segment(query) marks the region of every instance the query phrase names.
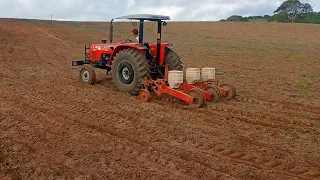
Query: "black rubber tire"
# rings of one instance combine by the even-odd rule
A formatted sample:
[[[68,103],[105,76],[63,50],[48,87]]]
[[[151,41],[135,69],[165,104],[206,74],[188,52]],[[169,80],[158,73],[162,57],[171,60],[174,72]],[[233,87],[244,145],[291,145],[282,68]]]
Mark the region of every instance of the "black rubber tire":
[[[128,93],[132,95],[137,95],[139,92],[141,88],[143,81],[143,80],[146,76],[149,79],[151,79],[150,72],[151,74],[150,67],[145,56],[137,51],[138,50],[131,48],[126,49],[122,50],[118,53],[117,53],[112,64],[112,77],[115,88],[120,92]],[[117,69],[122,66],[126,66],[129,70],[130,74],[129,73],[129,77],[131,79],[126,82],[121,83],[121,69]]]
[[[95,84],[96,76],[94,68],[90,65],[88,64],[86,64],[82,66],[80,70],[79,75],[80,81],[86,84],[92,85]]]
[[[165,63],[169,65],[169,70],[178,70],[182,71],[183,69],[182,63],[179,56],[172,50],[169,50],[169,51],[165,58]]]

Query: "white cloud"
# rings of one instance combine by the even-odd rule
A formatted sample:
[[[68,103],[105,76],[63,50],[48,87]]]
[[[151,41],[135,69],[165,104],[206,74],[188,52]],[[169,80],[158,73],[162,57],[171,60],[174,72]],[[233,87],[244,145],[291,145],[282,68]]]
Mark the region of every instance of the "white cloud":
[[[171,19],[181,21],[185,20],[189,21],[204,20],[217,20],[224,19],[232,15],[240,15],[244,16],[253,15],[272,15],[274,10],[285,0],[201,0],[197,1],[191,0],[163,0],[159,1],[153,0],[123,0],[119,1],[111,0],[54,0],[0,0],[0,17],[5,18],[25,18],[50,19],[50,15],[52,14],[54,19],[63,20],[69,20],[104,21],[108,21],[114,17],[125,15],[140,13],[150,13],[154,14],[167,15],[171,16]],[[320,11],[320,0],[301,0],[311,4],[315,11]]]
[[[164,7],[142,7],[137,9],[134,13],[141,14],[154,14],[165,15],[170,16],[171,19],[177,19],[177,16],[184,12],[187,9],[184,7],[171,6],[167,7],[163,6]]]
[[[193,19],[197,19],[197,17],[205,15],[207,17],[202,20],[217,20],[222,18],[228,14],[229,14],[239,5],[237,4],[216,4],[212,3],[212,4],[201,3],[197,5],[197,9],[194,9],[191,14],[190,18]],[[210,19],[210,16],[214,16],[212,17]]]
[[[135,0],[128,0],[127,6],[127,10],[128,9],[134,8],[135,2]]]

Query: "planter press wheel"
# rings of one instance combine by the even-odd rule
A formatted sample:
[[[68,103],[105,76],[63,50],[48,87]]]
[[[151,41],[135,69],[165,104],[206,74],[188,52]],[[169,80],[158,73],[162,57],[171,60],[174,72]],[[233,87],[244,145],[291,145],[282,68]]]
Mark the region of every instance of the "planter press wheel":
[[[191,90],[187,91],[187,94],[193,97],[194,99],[193,103],[191,104],[188,105],[192,107],[196,107],[200,108],[204,106],[206,102],[205,96],[204,95],[201,91],[196,88],[192,88],[194,89],[189,89]]]
[[[150,101],[150,92],[146,89],[141,89],[139,92],[139,96],[142,101],[146,102]]]
[[[234,86],[233,86],[230,84],[224,83],[219,86],[220,87],[227,90],[227,95],[223,97],[227,100],[230,100],[234,98],[236,94],[236,90],[235,90]]]
[[[210,85],[206,88],[205,87],[205,91],[206,91],[212,95],[212,98],[208,101],[211,102],[215,103],[221,100],[222,96],[219,90],[216,86]]]
[[[96,76],[94,68],[90,65],[86,65],[88,64],[85,65],[84,64],[80,70],[79,77],[80,75],[80,81],[86,84],[93,85],[95,82]]]

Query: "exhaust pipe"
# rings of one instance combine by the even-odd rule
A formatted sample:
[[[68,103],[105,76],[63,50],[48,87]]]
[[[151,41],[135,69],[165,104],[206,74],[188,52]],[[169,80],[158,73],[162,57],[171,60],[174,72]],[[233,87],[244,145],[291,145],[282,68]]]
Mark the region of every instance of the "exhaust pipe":
[[[111,20],[109,35],[109,42],[112,43],[113,39],[113,24],[112,23],[114,19]]]

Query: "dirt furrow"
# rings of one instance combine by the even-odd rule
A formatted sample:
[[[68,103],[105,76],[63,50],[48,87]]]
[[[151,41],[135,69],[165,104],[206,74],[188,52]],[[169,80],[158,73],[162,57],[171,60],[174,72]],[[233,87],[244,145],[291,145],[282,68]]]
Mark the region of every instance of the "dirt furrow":
[[[177,108],[186,110],[191,111],[197,113],[204,114],[208,116],[225,117],[223,118],[229,119],[235,117],[240,120],[246,123],[253,125],[257,125],[266,127],[271,128],[286,128],[288,127],[288,123],[287,121],[279,120],[279,118],[272,118],[272,116],[268,115],[263,116],[258,114],[259,113],[253,113],[239,110],[232,108],[233,109],[215,106],[209,105],[210,106],[203,109],[192,109],[188,107],[173,104],[168,104],[175,108]],[[291,128],[292,127],[298,130],[299,132],[304,133],[308,133],[313,132],[317,133],[314,128],[304,125],[299,125],[302,123],[297,123],[299,124],[291,124]],[[156,100],[155,103],[164,104],[168,105],[167,102]]]
[[[167,159],[163,159],[169,155],[167,155],[149,148],[145,142],[141,141],[136,141],[131,139],[131,140],[124,136],[119,136],[118,132],[110,131],[111,129],[107,130],[96,125],[88,123],[84,121],[79,120],[69,117],[72,122],[64,122],[64,126],[69,127],[76,124],[79,126],[83,126],[97,132],[103,134],[103,140],[105,141],[105,136],[111,136],[117,139],[130,140],[128,141],[134,143],[140,147],[137,149],[142,149],[141,151],[129,146],[115,145],[115,146],[120,148],[115,150],[117,151],[115,152],[124,151],[126,152],[120,154],[123,156],[129,156],[131,158],[137,158],[139,162],[146,162],[148,166],[154,167],[155,166],[159,166],[155,169],[162,169],[171,168],[166,171],[169,172],[173,170],[177,172],[175,174],[188,179],[193,176],[183,176],[179,171],[186,173],[188,173],[188,170],[183,170],[184,167],[189,169],[190,165],[197,171],[206,176],[209,177],[215,174],[210,168],[201,167],[202,165],[196,163],[192,163],[171,155]],[[28,112],[26,113],[34,117],[35,119],[34,115],[41,112],[41,111],[34,109],[36,111]],[[56,116],[61,117],[68,117],[67,115],[63,114],[57,114],[56,112],[51,114],[55,118]],[[31,105],[24,102],[24,107],[29,106],[40,107],[32,103]],[[78,112],[82,112],[77,109],[70,109],[72,113]],[[179,167],[179,169],[170,169],[173,167]],[[45,103],[43,103],[41,107],[45,107]],[[151,160],[151,163],[155,163],[153,165],[147,160]],[[23,112],[23,110],[19,109],[19,112]],[[198,175],[194,172],[194,177]],[[159,162],[165,162],[164,164],[160,163],[160,167]],[[223,176],[218,174],[217,178],[218,177]],[[81,128],[73,128],[79,130]],[[49,112],[45,113],[49,115]],[[76,132],[72,132],[73,134]],[[228,176],[227,174],[224,176]]]
[[[251,158],[253,159],[249,158],[250,161],[246,161],[242,160],[236,161],[234,162],[241,163],[251,166],[257,168],[257,167],[261,169],[266,168],[274,168],[280,165],[281,163],[274,161],[263,160],[265,161],[260,163],[266,164],[266,167],[262,165],[262,166],[253,163],[256,162],[251,160],[255,159],[260,159],[256,157]],[[59,103],[63,103],[62,106],[67,108],[70,113],[82,112],[86,110],[83,107],[73,106],[70,102],[69,106],[66,102],[63,102],[52,99],[48,101],[51,101],[57,104]],[[109,133],[113,132],[113,135],[118,135],[122,133],[118,132],[113,129],[103,130],[103,128],[98,128],[96,125],[90,124],[85,123],[85,125],[103,132],[109,132]],[[90,112],[93,110],[87,109],[86,108],[87,114],[89,111],[89,114],[83,116],[88,118],[95,114],[96,114],[98,118],[102,119],[106,119],[108,117],[107,116],[101,113],[95,112]],[[243,154],[242,152],[238,152],[234,150],[230,149],[226,149],[223,151],[227,151],[227,153],[221,153],[224,155],[229,155],[228,152],[231,152],[230,154],[235,154],[234,156],[239,156],[237,155],[236,154]],[[290,170],[288,171],[277,170],[277,172],[290,176],[295,176],[295,174],[290,172]],[[121,138],[130,138],[123,134],[122,134]],[[179,149],[179,151],[183,152],[183,149],[181,149],[177,147],[174,147]],[[143,141],[138,142],[141,143],[147,143]],[[224,157],[222,156],[217,156],[215,153],[214,155],[218,157]],[[296,174],[298,178],[298,176],[300,174]],[[305,178],[302,175],[301,178]],[[246,154],[242,155],[246,156]],[[251,154],[247,155],[247,156],[251,156],[249,155]],[[204,165],[205,167],[205,164],[201,164]],[[148,130],[147,130],[145,131],[150,131]],[[186,148],[188,147],[187,145]]]
[[[294,166],[288,169],[284,169],[281,165],[286,164],[280,159],[276,159],[260,156],[256,153],[254,154],[247,152],[243,152],[232,149],[219,146],[200,146],[197,144],[190,145],[190,142],[182,142],[185,143],[180,145],[194,149],[195,152],[200,152],[218,157],[224,158],[228,158],[232,161],[245,164],[260,169],[266,170],[270,170],[290,176],[294,177],[294,176],[305,179],[316,178],[320,177],[320,170],[312,167],[308,167]],[[304,169],[303,172],[296,170],[298,169]]]
[[[240,102],[247,102],[255,104],[262,105],[269,107],[276,107],[280,109],[290,109],[303,112],[308,112],[316,114],[319,114],[320,110],[320,107],[308,105],[303,104],[299,103],[287,102],[272,100],[269,101],[260,99],[252,98],[248,98],[241,96],[236,96],[236,100]]]
[[[11,115],[5,117],[20,116],[21,119],[27,114],[28,120],[24,119],[24,120],[14,124],[16,125],[19,124],[19,128],[12,125],[8,127],[3,127],[5,133],[9,133],[8,129],[13,128],[15,129],[12,133],[16,132],[17,129],[21,129],[24,127],[29,126],[27,128],[34,127],[34,130],[28,129],[31,132],[43,131],[48,133],[52,133],[58,135],[60,135],[55,132],[63,133],[68,132],[74,136],[80,136],[88,138],[86,134],[91,134],[87,133],[88,129],[84,129],[82,125],[76,124],[78,123],[73,124],[67,121],[63,118],[61,118],[57,112],[50,114],[52,116],[48,116],[48,113],[42,114],[42,110],[38,108],[40,106],[34,106],[34,104],[30,105],[24,102],[21,107],[14,106],[8,101],[6,101],[6,107],[11,110],[5,112]],[[59,121],[64,123],[62,125],[57,127],[56,123],[52,123],[46,120],[46,118],[55,119],[59,118]],[[34,151],[40,147],[31,147],[34,143],[30,140],[23,144]],[[10,134],[10,139],[16,139],[20,137],[25,137],[16,133],[14,134]],[[39,129],[39,124],[45,122],[46,122],[46,129]],[[104,136],[103,138],[106,143],[111,140],[106,138],[108,137]],[[74,129],[78,132],[70,132],[71,129]],[[14,118],[11,118],[7,121],[14,121]],[[20,102],[14,101],[15,105],[16,105]],[[91,125],[84,124],[87,127]],[[18,136],[16,138],[12,137],[16,135]],[[5,122],[0,124],[8,124]],[[91,138],[90,142],[95,138]],[[63,156],[60,153],[59,157]],[[35,110],[34,107],[38,107]],[[93,134],[95,132],[90,132]],[[43,149],[45,146],[43,146],[42,151]],[[49,149],[46,149],[47,152]],[[61,128],[66,127],[68,128]],[[32,119],[32,121],[29,120]],[[36,139],[38,138],[33,138]],[[118,151],[123,147],[119,146],[122,147]],[[53,147],[48,147],[49,148]]]
[[[234,115],[240,118],[245,121],[249,122],[256,123],[260,125],[274,127],[283,127],[281,128],[290,127],[288,126],[293,127],[303,133],[307,133],[314,132],[316,133],[314,128],[317,124],[316,123],[309,125],[307,125],[298,120],[283,118],[285,117],[279,117],[264,113],[257,112],[255,113],[247,111],[236,109],[231,107],[227,107],[227,108],[215,106],[215,107],[209,109],[213,110],[222,114],[224,113],[228,115]]]
[[[208,157],[213,161],[207,164],[205,163],[208,156],[207,152],[202,152],[201,154],[198,148],[194,148],[194,151],[189,151],[190,145],[190,139],[182,143],[176,142],[175,146],[169,146],[162,143],[161,147],[155,145],[151,146],[160,150],[165,151],[165,153],[171,153],[176,156],[183,157],[189,161],[195,161],[204,166],[207,166],[216,170],[223,172],[222,168],[216,167],[213,164],[220,161],[222,161],[214,157],[224,158],[229,157],[233,162],[240,163],[264,170],[270,170],[286,175],[290,177],[298,177],[303,179],[307,179],[310,177],[301,176],[299,172],[295,173],[291,172],[291,169],[288,170],[274,169],[282,164],[280,161],[268,160],[268,157],[262,157],[264,158],[258,157],[248,158],[246,157],[242,159],[237,159],[242,157],[241,152],[236,151],[232,149],[227,149],[221,148],[214,151],[215,153],[210,152],[212,156]],[[121,138],[122,137],[133,139],[136,141],[139,141],[135,139],[137,138],[129,137],[124,133],[118,132],[113,132],[118,134],[122,134]],[[316,170],[309,170],[304,173],[315,174],[312,172]],[[174,141],[171,137],[170,142],[165,142],[169,144],[174,144]],[[111,129],[106,130],[110,133],[114,130]],[[252,156],[248,153],[243,155],[244,156]],[[216,155],[221,151],[221,156]],[[226,163],[227,159],[223,159],[224,163]],[[143,131],[150,131],[148,128]],[[197,143],[193,146],[198,146],[199,144]],[[156,129],[154,133],[158,134]],[[179,139],[175,139],[176,141]],[[145,143],[144,141],[141,142]]]
[[[34,95],[30,93],[24,93],[23,97],[24,96],[30,98],[30,102],[35,103],[40,102],[44,102],[49,103],[53,106],[56,105],[60,106],[65,110],[72,110],[72,114],[75,112],[84,112],[89,113],[88,118],[95,116],[98,118],[107,120],[113,119],[112,123],[116,125],[113,126],[117,127],[119,123],[120,124],[124,123],[123,121],[119,122],[116,117],[121,118],[123,115],[116,112],[116,109],[109,109],[101,110],[103,109],[90,108],[91,105],[84,104],[84,106],[78,106],[72,104],[83,104],[82,100],[78,98],[72,98],[72,103],[67,100],[68,95],[66,93],[63,99],[59,96],[52,96],[48,98],[44,98],[44,97],[38,94]],[[231,121],[228,117],[221,116],[223,121],[216,119],[216,117],[220,117],[218,113],[214,120],[214,121],[209,118],[203,119],[194,119],[190,121],[185,122],[193,126],[197,132],[197,136],[210,137],[215,136],[215,139],[222,141],[229,139],[230,137],[227,136],[228,132],[227,131],[223,137],[222,134],[223,132],[218,133],[214,127],[221,126],[226,126],[230,125]],[[252,141],[244,140],[243,137],[233,137],[234,139],[243,143],[255,146],[258,148],[265,147],[269,149],[274,147],[267,144]],[[144,110],[138,113],[137,115],[135,110],[127,110],[131,113],[135,113],[135,117],[140,117],[145,113],[143,112],[149,110]],[[174,128],[174,125],[170,119],[166,125],[166,126]],[[152,129],[148,129],[148,133],[153,134],[151,133],[156,133],[157,128]],[[278,151],[283,151],[283,153],[287,153],[287,150],[282,150],[279,146]],[[167,111],[163,109],[159,111]],[[136,130],[136,127],[131,128]],[[137,131],[141,133],[138,128]],[[140,128],[139,124],[136,125]],[[60,92],[57,89],[56,92]],[[16,94],[20,94],[17,91]],[[181,109],[184,111],[186,109]],[[212,115],[207,117],[213,116]]]

